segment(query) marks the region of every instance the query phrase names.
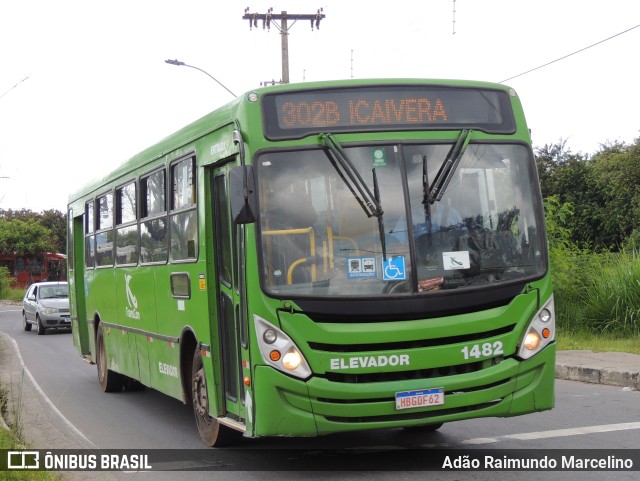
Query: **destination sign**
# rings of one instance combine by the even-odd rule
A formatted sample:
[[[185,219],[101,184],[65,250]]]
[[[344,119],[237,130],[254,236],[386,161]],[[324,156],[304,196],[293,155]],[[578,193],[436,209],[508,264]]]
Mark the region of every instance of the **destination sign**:
[[[270,139],[295,138],[317,132],[393,130],[455,129],[468,128],[495,133],[514,133],[515,126],[508,94],[499,90],[421,85],[405,86],[391,86],[341,87],[329,89],[266,94],[263,99],[265,136]]]

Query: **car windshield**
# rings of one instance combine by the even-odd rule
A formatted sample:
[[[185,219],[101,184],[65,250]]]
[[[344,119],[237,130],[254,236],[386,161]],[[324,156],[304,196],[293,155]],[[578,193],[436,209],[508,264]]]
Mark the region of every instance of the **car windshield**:
[[[378,188],[383,217],[368,216],[358,196],[340,174],[323,149],[263,153],[257,159],[259,186],[261,253],[263,285],[268,292],[282,296],[374,296],[392,293],[411,295],[443,289],[460,289],[539,277],[546,271],[540,213],[540,201],[535,189],[533,163],[529,148],[519,144],[492,144],[471,142],[450,177],[442,199],[429,203],[428,189],[452,147],[451,143],[343,147],[346,155],[370,190]]]
[[[68,293],[68,285],[56,285],[54,286],[44,286],[40,287],[39,292],[39,296],[41,299],[62,298],[67,298],[69,294]]]

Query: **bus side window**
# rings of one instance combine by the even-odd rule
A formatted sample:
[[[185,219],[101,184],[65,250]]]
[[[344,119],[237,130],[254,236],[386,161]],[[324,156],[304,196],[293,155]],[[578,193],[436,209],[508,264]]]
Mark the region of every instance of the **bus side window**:
[[[114,247],[113,242],[113,193],[110,192],[97,199],[98,216],[97,219],[97,232],[95,238],[95,254],[96,266],[113,266],[113,251]]]
[[[95,261],[95,229],[94,206],[94,201],[92,200],[87,202],[85,208],[85,266],[88,268],[93,268]]]
[[[190,157],[171,165],[171,190],[172,194],[170,222],[171,236],[171,260],[180,260],[194,259],[198,257],[196,198],[195,157]]]
[[[168,255],[168,232],[166,215],[165,186],[165,170],[162,169],[142,178],[140,182],[142,209],[142,221],[140,224],[140,261],[144,263],[157,262],[166,262]]]
[[[138,227],[136,222],[137,218],[137,191],[135,182],[131,182],[115,190],[116,192],[116,264],[121,265],[131,265],[138,263]]]

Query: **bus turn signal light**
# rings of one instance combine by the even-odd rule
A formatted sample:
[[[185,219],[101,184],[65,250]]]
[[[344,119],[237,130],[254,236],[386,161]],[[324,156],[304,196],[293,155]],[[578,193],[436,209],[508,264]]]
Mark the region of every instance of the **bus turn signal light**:
[[[280,352],[276,350],[272,350],[270,353],[270,359],[275,362],[280,360],[281,356],[281,354]]]

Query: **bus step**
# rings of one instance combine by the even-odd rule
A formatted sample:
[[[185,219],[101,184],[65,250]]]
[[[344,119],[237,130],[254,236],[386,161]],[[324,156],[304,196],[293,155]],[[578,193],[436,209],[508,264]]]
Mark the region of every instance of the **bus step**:
[[[83,355],[82,358],[82,360],[91,365],[95,364],[93,360],[88,356],[87,355]]]
[[[246,432],[246,428],[245,424],[239,421],[226,417],[218,417],[217,420],[220,424],[224,425],[242,432]]]

